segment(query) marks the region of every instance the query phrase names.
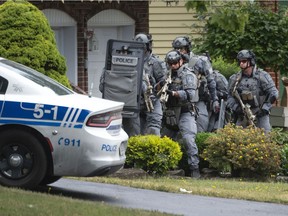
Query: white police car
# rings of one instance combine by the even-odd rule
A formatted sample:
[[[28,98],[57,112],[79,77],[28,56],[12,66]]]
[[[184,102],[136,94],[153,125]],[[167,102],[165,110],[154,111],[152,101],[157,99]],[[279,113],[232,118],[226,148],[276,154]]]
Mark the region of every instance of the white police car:
[[[123,103],[78,94],[33,69],[0,57],[0,184],[6,186],[32,188],[40,184],[48,184],[56,181],[63,176],[80,176],[84,177],[106,175],[118,171],[124,164],[126,158],[125,154],[128,137],[121,127]]]

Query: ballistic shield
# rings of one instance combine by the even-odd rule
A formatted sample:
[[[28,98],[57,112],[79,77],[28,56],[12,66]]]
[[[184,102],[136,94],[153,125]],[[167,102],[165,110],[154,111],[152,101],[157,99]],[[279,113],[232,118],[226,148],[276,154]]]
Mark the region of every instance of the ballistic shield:
[[[130,118],[136,118],[140,111],[140,99],[142,86],[143,68],[144,61],[145,43],[133,41],[125,41],[109,39],[107,43],[106,58],[104,72],[103,92],[102,97],[106,99],[123,102],[125,103],[123,111],[123,117]]]

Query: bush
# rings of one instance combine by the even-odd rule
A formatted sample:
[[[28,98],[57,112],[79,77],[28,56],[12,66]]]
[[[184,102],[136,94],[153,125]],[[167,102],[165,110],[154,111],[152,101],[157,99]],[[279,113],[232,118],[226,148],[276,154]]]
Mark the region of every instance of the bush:
[[[229,63],[224,60],[222,56],[220,56],[213,59],[212,65],[214,70],[217,70],[226,77],[227,80],[229,80],[229,77],[233,74],[239,71],[240,69],[237,63],[238,62]]]
[[[281,153],[281,174],[287,176],[288,174],[288,144],[286,144],[282,146]]]
[[[276,173],[280,170],[281,158],[281,147],[271,139],[271,137],[266,135],[262,129],[250,127],[243,129],[242,127],[229,124],[222,129],[217,130],[216,136],[211,136],[206,140],[207,148],[203,151],[202,157],[209,162],[211,166],[215,168],[219,171],[221,171],[230,167],[233,176],[233,170],[237,170],[248,171],[249,175],[253,172],[254,176],[267,177]]]
[[[138,168],[145,170],[149,174],[154,174],[160,176],[166,174],[169,169],[176,168],[182,156],[182,151],[181,153],[180,145],[176,142],[167,137],[161,138],[155,135],[147,135],[143,136],[139,135],[140,136],[134,136],[129,138],[128,142],[126,163],[129,165],[133,165]]]
[[[288,175],[288,131],[283,131],[283,128],[272,128],[271,134],[272,136],[273,141],[275,141],[281,148],[281,169],[280,174],[283,175]]]
[[[0,52],[2,57],[12,60],[32,68],[56,80],[69,88],[70,86],[66,73],[67,69],[65,59],[58,51],[54,34],[44,14],[35,6],[24,0],[18,0],[12,1],[10,0],[0,5]]]

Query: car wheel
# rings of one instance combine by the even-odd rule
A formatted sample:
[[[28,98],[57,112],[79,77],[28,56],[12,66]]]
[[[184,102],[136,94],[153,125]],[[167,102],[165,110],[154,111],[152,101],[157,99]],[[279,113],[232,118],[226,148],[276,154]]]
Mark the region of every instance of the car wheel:
[[[40,185],[46,185],[51,184],[57,181],[63,177],[61,176],[48,176],[44,177],[45,178],[41,181]]]
[[[47,168],[47,161],[45,153],[43,148],[41,144],[38,139],[31,134],[25,131],[21,130],[8,130],[0,133],[0,184],[5,186],[12,187],[18,187],[31,189],[37,186],[45,176]]]

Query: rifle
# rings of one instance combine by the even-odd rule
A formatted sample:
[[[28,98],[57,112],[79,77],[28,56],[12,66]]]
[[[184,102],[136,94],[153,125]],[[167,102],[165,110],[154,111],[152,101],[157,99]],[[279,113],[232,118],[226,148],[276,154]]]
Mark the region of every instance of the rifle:
[[[148,112],[152,112],[154,110],[154,106],[152,101],[150,97],[153,93],[153,88],[151,84],[150,83],[148,74],[145,74],[144,76],[144,80],[147,84],[147,89],[144,93],[144,99],[146,106]]]
[[[161,98],[159,99],[162,104],[162,105],[165,111],[166,107],[165,105],[168,100],[169,96],[169,94],[167,94],[168,86],[172,81],[171,76],[171,70],[172,69],[168,70],[167,77],[165,81],[165,83],[162,87],[157,93],[157,97]]]
[[[255,123],[254,122],[256,118],[255,114],[254,116],[250,108],[250,105],[249,104],[245,104],[245,106],[237,90],[236,89],[235,87],[232,93],[235,98],[239,101],[241,108],[244,114],[244,116],[248,122],[248,123],[254,127],[256,127]]]

